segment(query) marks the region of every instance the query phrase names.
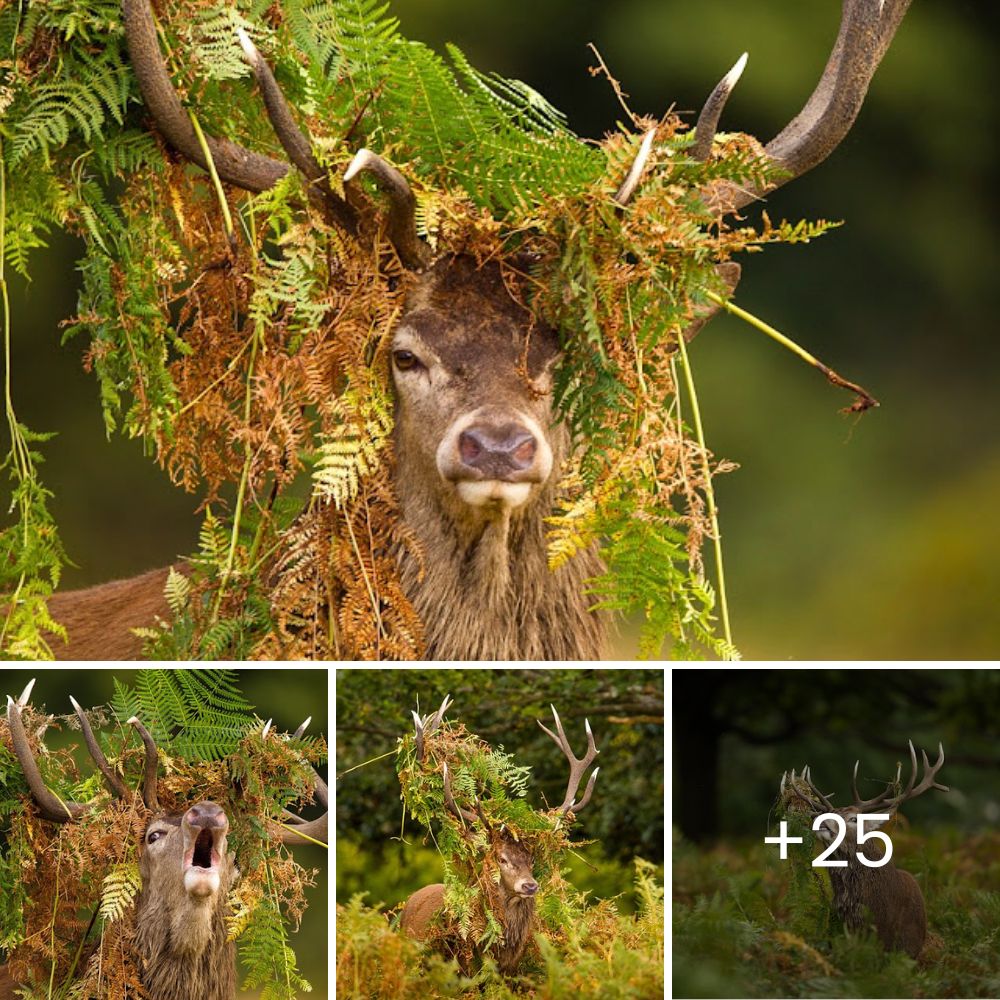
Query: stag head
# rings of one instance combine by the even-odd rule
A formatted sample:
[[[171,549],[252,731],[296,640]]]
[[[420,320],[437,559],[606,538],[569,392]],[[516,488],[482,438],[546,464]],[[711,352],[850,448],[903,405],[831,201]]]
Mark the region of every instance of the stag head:
[[[392,371],[397,400],[397,430],[401,477],[417,480],[457,522],[499,518],[523,506],[542,492],[561,456],[562,443],[552,441],[551,369],[560,352],[556,332],[532,321],[531,313],[515,299],[504,280],[515,281],[515,274],[502,274],[499,264],[478,265],[469,257],[443,259],[424,275],[411,293],[392,340]]]

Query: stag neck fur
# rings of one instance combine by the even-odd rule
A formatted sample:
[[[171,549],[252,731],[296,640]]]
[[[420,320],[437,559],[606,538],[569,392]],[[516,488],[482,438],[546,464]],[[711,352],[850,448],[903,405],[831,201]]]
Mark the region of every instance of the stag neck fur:
[[[584,581],[600,573],[603,567],[595,550],[582,552],[554,572],[549,569],[544,519],[554,509],[555,481],[546,484],[523,507],[497,510],[489,517],[452,497],[413,463],[407,462],[405,449],[399,449],[399,497],[405,523],[422,550],[433,558],[422,558],[401,542],[398,552],[403,587],[425,625],[428,659],[487,660],[600,659],[605,649],[606,618],[589,610]],[[553,450],[557,469],[565,446],[562,431],[554,435]]]

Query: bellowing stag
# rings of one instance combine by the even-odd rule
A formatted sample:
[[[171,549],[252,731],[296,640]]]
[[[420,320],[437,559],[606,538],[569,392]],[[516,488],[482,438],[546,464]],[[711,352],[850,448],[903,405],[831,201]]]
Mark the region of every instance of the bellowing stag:
[[[402,544],[398,553],[403,589],[426,628],[426,657],[437,659],[584,659],[602,656],[607,623],[592,611],[584,583],[602,570],[598,554],[585,551],[555,572],[548,570],[544,518],[551,513],[560,471],[571,447],[565,427],[553,419],[549,375],[560,349],[556,333],[536,322],[511,291],[495,263],[477,266],[471,258],[441,250],[436,258],[415,231],[413,194],[401,173],[373,152],[360,149],[344,176],[346,199],[334,192],[263,59],[247,38],[245,48],[278,138],[292,163],[308,179],[310,194],[349,238],[363,239],[376,222],[373,208],[353,183],[360,172],[370,173],[389,200],[384,229],[402,264],[418,274],[392,339],[393,381],[396,397],[396,487],[407,537],[415,539],[427,559],[420,567]],[[874,74],[908,8],[910,0],[844,0],[840,32],[818,85],[800,113],[763,151],[780,173],[767,189],[716,184],[700,193],[724,215],[733,213],[820,163],[837,147],[856,119]],[[83,591],[58,595],[49,604],[52,615],[69,629],[69,645],[53,642],[57,658],[135,658],[142,644],[129,630],[168,613],[163,591],[167,569]],[[124,20],[131,61],[147,109],[162,137],[181,155],[207,169],[207,159],[165,69],[148,0],[123,0]],[[209,136],[207,141],[217,173],[227,183],[256,193],[270,188],[289,170],[289,164]],[[745,59],[714,89],[698,120],[694,157],[708,159],[722,110]],[[650,132],[614,198],[625,208],[636,190],[655,136]],[[738,264],[719,266],[731,290],[739,280]],[[683,334],[689,340],[713,314],[707,310]]]
[[[477,836],[487,843],[482,864],[499,877],[495,880],[488,877],[483,880],[489,891],[489,906],[503,930],[503,938],[489,950],[503,975],[515,974],[531,941],[535,914],[535,899],[540,887],[532,874],[533,857],[529,846],[519,841],[507,830],[494,827],[487,819],[479,799],[475,799],[475,812],[457,803],[453,794],[447,762],[442,762],[443,787],[446,807],[458,823],[463,835],[471,841]],[[570,762],[570,776],[564,801],[552,814],[559,821],[582,810],[589,802],[600,768],[594,768],[580,802],[573,801],[581,780],[599,753],[589,723],[585,720],[589,748],[583,759],[577,759],[570,746],[554,706],[552,710],[558,735],[554,734],[539,721],[541,727],[557,745]],[[423,887],[409,897],[401,913],[400,926],[403,932],[417,940],[424,940],[431,936],[433,924],[444,908],[445,884],[438,883]],[[450,702],[447,696],[438,711],[422,719],[414,712],[417,759],[422,762],[425,757],[425,741],[440,725]],[[470,964],[454,939],[445,938],[437,943],[446,954],[457,956],[465,972],[472,972]]]
[[[778,799],[785,808],[802,810],[815,819],[826,812],[840,816],[845,824],[842,840],[839,825],[827,817],[816,829],[819,840],[828,845],[839,843],[830,858],[846,864],[828,868],[833,892],[833,908],[847,929],[855,931],[865,928],[871,921],[885,949],[904,951],[915,959],[923,948],[927,927],[925,904],[919,884],[911,874],[895,867],[891,860],[873,868],[860,860],[859,852],[870,862],[879,862],[886,854],[885,835],[877,832],[888,820],[858,820],[861,814],[888,814],[892,819],[901,805],[931,789],[948,791],[947,787],[937,783],[936,775],[945,762],[943,747],[939,745],[939,757],[932,766],[922,750],[924,776],[917,785],[918,766],[915,748],[910,740],[911,774],[906,787],[900,789],[900,771],[879,795],[863,801],[857,788],[858,761],[855,765],[852,780],[853,804],[838,809],[813,783],[807,766],[800,775],[783,775]]]
[[[145,768],[141,792],[144,805],[151,814],[138,847],[138,864],[143,885],[135,901],[134,957],[147,1000],[234,1000],[236,993],[236,953],[225,924],[229,893],[238,876],[237,861],[227,841],[230,823],[223,806],[211,801],[200,801],[175,813],[161,809],[158,796],[158,753],[153,738],[137,718],[128,719],[145,744]],[[7,717],[12,746],[41,819],[53,823],[72,823],[88,811],[89,805],[62,800],[45,785],[22,719],[34,680],[16,701],[8,696]],[[84,710],[71,698],[89,751],[114,798],[129,799],[131,793],[103,755]],[[289,845],[327,840],[327,814],[307,822],[289,814],[295,830],[276,826],[274,836]],[[0,1000],[14,996],[15,985],[8,972],[0,968]],[[326,808],[328,788],[317,774],[314,796]],[[303,733],[308,720],[296,732],[296,738]]]

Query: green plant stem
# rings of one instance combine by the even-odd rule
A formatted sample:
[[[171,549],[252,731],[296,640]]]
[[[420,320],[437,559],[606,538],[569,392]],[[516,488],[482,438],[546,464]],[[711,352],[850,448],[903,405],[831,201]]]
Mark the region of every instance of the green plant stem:
[[[862,413],[881,404],[863,387],[844,378],[791,339],[759,318],[713,292],[707,291],[707,297],[713,302],[760,331],[822,373],[832,385],[855,392],[857,399],[843,411]]]
[[[195,132],[207,164],[223,216],[224,225],[228,240],[232,243],[234,236],[234,227],[231,212],[208,144],[197,117],[193,110],[189,110],[189,115]]]
[[[300,838],[313,844],[328,849],[328,844],[304,834],[296,825],[288,824],[276,821],[277,825],[286,830],[290,831]]]
[[[11,437],[11,448],[8,458],[12,463],[15,476],[21,483],[35,474],[29,451],[18,424],[12,398],[12,374],[10,299],[5,273],[6,245],[6,163],[2,141],[0,137],[0,297],[3,314],[4,386],[5,413]],[[7,602],[7,611],[0,637],[0,650],[5,647],[7,633],[17,607],[27,576],[26,570],[22,570],[15,588]],[[30,503],[22,490],[19,508],[23,545],[27,548],[29,538],[30,516]]]
[[[688,355],[685,338],[680,335],[678,342],[687,391],[690,398],[695,429],[703,464],[704,486],[712,532],[718,582],[720,612],[726,642],[730,652],[735,649],[730,623],[720,527],[699,403]]]

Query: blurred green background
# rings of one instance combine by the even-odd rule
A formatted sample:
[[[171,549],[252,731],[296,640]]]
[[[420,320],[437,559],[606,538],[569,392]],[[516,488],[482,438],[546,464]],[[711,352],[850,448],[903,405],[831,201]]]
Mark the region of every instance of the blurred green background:
[[[238,670],[238,686],[262,719],[272,718],[277,731],[292,732],[308,716],[313,717],[308,732],[328,736],[327,669],[263,668]],[[36,667],[20,670],[0,670],[0,697],[9,694],[16,699],[32,677],[37,677],[31,699],[34,708],[58,715],[73,713],[68,696],[73,695],[84,708],[110,702],[114,692],[113,679],[134,687],[137,670],[67,669]],[[328,852],[323,848],[305,845],[295,848],[296,857],[304,867],[318,870],[315,886],[307,891],[308,906],[299,931],[291,935],[289,942],[295,953],[300,971],[313,986],[312,998],[324,1000],[328,994],[327,934],[328,930]],[[63,727],[48,729],[45,739],[46,746],[53,749],[82,744],[80,732]],[[93,765],[84,748],[77,756],[83,774],[93,773]],[[259,991],[240,993],[247,1000],[260,996]],[[319,813],[318,807],[303,812],[308,819]],[[318,769],[325,779],[328,769],[323,765]]]
[[[599,751],[600,772],[592,798],[574,828],[574,841],[593,840],[566,856],[569,882],[595,899],[616,898],[620,912],[633,913],[634,858],[640,857],[661,867],[664,861],[663,670],[409,669],[338,669],[335,690],[337,705],[337,903],[345,904],[356,893],[367,892],[367,905],[393,908],[421,886],[444,880],[440,854],[427,831],[403,813],[395,761],[398,738],[413,731],[411,709],[423,715],[436,711],[447,693],[454,701],[445,718],[459,722],[492,746],[513,754],[517,765],[531,767],[527,800],[535,809],[562,802],[569,773],[566,759],[537,725],[539,720],[553,728],[549,705],[555,704],[574,753],[582,758],[587,746],[584,719],[589,719]]]
[[[904,807],[905,814],[921,832],[945,825],[969,833],[994,831],[1000,814],[1000,721],[1000,671],[983,669],[863,669],[762,670],[676,669],[671,672],[673,706],[673,824],[685,838],[699,843],[748,837],[759,843],[773,817],[769,812],[777,796],[781,774],[808,764],[815,783],[825,794],[834,789],[838,808],[847,804],[854,760],[860,760],[858,787],[862,795],[873,795],[895,775],[897,762],[902,761],[904,782],[910,775],[909,739],[934,762],[942,743],[946,757],[939,781],[950,788],[950,793],[930,792]]]
[[[915,0],[875,81],[857,126],[830,160],[770,198],[771,217],[845,219],[847,225],[809,247],[778,247],[748,261],[736,300],[872,391],[884,405],[858,422],[837,414],[851,399],[759,334],[731,317],[717,319],[694,343],[692,353],[710,447],[742,467],[718,483],[735,641],[746,657],[984,658],[1000,655],[996,607],[1000,586],[1000,444],[995,387],[999,349],[991,294],[996,266],[996,112],[997,4]],[[589,76],[588,40],[596,43],[638,112],[660,113],[670,105],[693,112],[742,50],[750,51],[750,64],[727,109],[722,126],[770,138],[798,111],[818,78],[835,34],[840,7],[836,0],[616,0],[510,0],[503,4],[471,4],[450,0],[395,0],[404,33],[436,46],[454,40],[478,67],[525,79],[566,112],[579,134],[594,137],[613,127],[621,112],[606,83]],[[134,440],[105,442],[95,382],[81,370],[82,341],[60,349],[58,324],[76,308],[76,245],[55,240],[29,289],[13,280],[15,400],[21,418],[34,428],[61,431],[47,451],[45,475],[70,555],[80,567],[66,573],[66,586],[86,584],[165,563],[196,545],[196,499],[173,490]]]

